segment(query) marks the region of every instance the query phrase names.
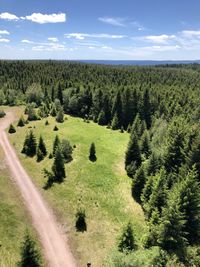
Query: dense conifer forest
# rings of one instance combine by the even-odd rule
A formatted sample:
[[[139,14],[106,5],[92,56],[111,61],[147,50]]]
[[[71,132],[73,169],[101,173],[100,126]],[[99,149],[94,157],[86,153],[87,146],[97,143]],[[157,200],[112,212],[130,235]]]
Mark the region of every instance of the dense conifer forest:
[[[188,65],[169,65],[144,67],[100,65],[57,61],[0,61],[0,105],[25,105],[28,120],[38,120],[53,115],[58,123],[63,123],[64,113],[83,118],[86,122],[91,120],[112,130],[131,133],[124,157],[124,167],[132,182],[132,198],[142,206],[148,226],[148,232],[142,237],[144,249],[159,248],[159,260],[154,266],[199,266],[200,258],[199,246],[200,228],[200,138],[199,130],[200,118],[200,66],[196,64]],[[132,260],[129,252],[137,250],[134,239],[134,230],[129,223],[123,232],[119,244],[119,251],[124,254],[115,266],[140,266],[131,264]],[[90,154],[98,161],[95,154],[95,145],[91,142]],[[38,161],[44,156],[34,145],[34,154],[37,153]],[[58,161],[61,162],[62,152],[60,147],[60,151],[56,150]],[[44,142],[40,137],[40,146],[44,147]],[[56,177],[56,160],[53,170]],[[22,117],[18,123],[26,123]],[[12,125],[11,132],[15,130]],[[173,265],[165,265],[169,262]]]

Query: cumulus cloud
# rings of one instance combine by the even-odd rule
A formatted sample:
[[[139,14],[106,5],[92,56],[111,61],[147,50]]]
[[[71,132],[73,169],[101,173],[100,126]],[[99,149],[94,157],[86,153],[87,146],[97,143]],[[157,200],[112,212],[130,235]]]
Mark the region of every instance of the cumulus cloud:
[[[18,18],[16,15],[6,12],[2,13],[0,13],[0,19],[7,20],[12,20],[16,21],[19,20],[19,16]]]
[[[190,30],[185,30],[181,32],[184,37],[190,38],[195,37],[199,38],[200,36],[200,31]]]
[[[80,40],[84,40],[86,38],[100,38],[115,39],[121,39],[127,37],[124,35],[119,35],[103,34],[94,34],[78,33],[69,33],[64,35],[65,37],[70,39],[71,38],[77,39]]]
[[[54,42],[58,42],[58,38],[56,37],[49,37],[48,40]]]
[[[6,12],[0,14],[0,19],[8,20],[12,20],[16,21],[21,20],[28,20],[37,23],[41,24],[50,23],[58,23],[65,22],[66,20],[66,15],[65,13],[61,13],[55,14],[56,13],[50,14],[34,13],[30,15],[26,16],[23,16],[19,17],[13,14]]]
[[[66,20],[66,15],[65,13],[53,14],[46,14],[36,13],[31,14],[33,15],[27,16],[24,18],[27,20],[29,20],[33,22],[41,24],[50,23],[58,23],[65,22]]]
[[[0,38],[0,42],[6,43],[10,42],[10,40],[5,38]]]
[[[99,17],[98,20],[107,24],[109,24],[115,26],[119,26],[123,27],[125,26],[124,21],[124,19],[122,18],[106,17]]]
[[[9,35],[10,33],[6,30],[0,30],[0,35]]]

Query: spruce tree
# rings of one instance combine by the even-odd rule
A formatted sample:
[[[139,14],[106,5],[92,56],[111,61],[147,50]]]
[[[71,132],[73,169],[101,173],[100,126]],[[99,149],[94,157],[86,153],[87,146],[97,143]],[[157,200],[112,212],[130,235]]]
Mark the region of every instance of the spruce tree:
[[[36,139],[34,135],[32,130],[26,135],[22,151],[22,153],[26,154],[28,156],[32,157],[36,154],[36,150],[37,146]]]
[[[133,235],[133,231],[131,223],[128,223],[128,224],[123,231],[119,241],[118,248],[120,252],[129,252],[134,250],[136,246],[135,243],[134,237]]]
[[[39,149],[45,158],[46,154],[47,156],[47,151],[46,146],[42,137],[43,136],[40,136],[38,146]]]
[[[199,177],[200,177],[200,136],[197,136],[193,141],[191,147],[191,151],[190,149],[189,154],[187,160],[187,164],[191,169],[194,164],[195,164],[196,169]]]
[[[50,114],[52,117],[56,117],[57,113],[56,107],[54,103],[52,103],[52,105],[51,109]]]
[[[146,128],[146,124],[143,119],[142,121],[141,118],[139,114],[137,114],[132,125],[131,130],[131,134],[136,133],[139,139],[141,137],[144,132]]]
[[[141,165],[141,166],[136,172],[136,173],[133,178],[132,185],[132,195],[136,201],[140,203],[141,201],[141,197],[142,191],[145,185],[146,180],[146,176],[145,174],[143,165]]]
[[[145,158],[148,158],[149,157],[151,152],[150,143],[150,139],[149,134],[147,130],[145,130],[141,138],[141,142],[140,140],[141,146],[140,144],[141,148],[141,153],[145,155]]]
[[[118,126],[116,123],[116,127],[118,127],[115,129],[119,129],[122,125],[123,124],[122,122],[122,116],[123,118],[122,111],[123,113],[122,108],[122,102],[121,95],[120,91],[118,91],[114,100],[112,108],[112,116],[114,121],[114,117],[117,117],[118,121]]]
[[[98,118],[98,124],[101,125],[106,125],[107,121],[105,116],[105,112],[102,110],[99,115]]]
[[[97,160],[96,154],[96,150],[95,145],[93,142],[90,147],[89,156],[89,160],[93,162]]]
[[[72,159],[72,155],[73,149],[69,141],[65,139],[63,139],[61,143],[63,158],[64,156],[64,161],[67,163],[71,161],[72,161],[73,157]]]
[[[129,141],[127,150],[125,156],[125,167],[126,171],[128,170],[130,166],[134,166],[135,169],[132,170],[132,173],[126,173],[130,176],[134,175],[138,167],[140,167],[141,163],[141,157],[140,148],[139,148],[137,135],[134,133],[132,133],[130,137],[130,141]]]
[[[10,125],[8,131],[11,135],[12,134],[16,132],[16,131],[15,127],[11,124]]]
[[[42,152],[38,146],[37,148],[36,154],[37,160],[37,162],[39,162],[43,160],[44,158],[44,156]]]
[[[62,107],[58,112],[56,117],[56,121],[60,123],[63,123],[64,121],[64,113]]]
[[[31,238],[30,234],[27,233],[24,240],[21,253],[21,259],[19,263],[19,267],[40,267],[42,266],[41,262],[41,258],[39,253],[36,247],[35,241]]]
[[[61,143],[59,138],[57,134],[56,136],[53,143],[53,154],[55,157],[55,153],[56,149],[60,144]]]
[[[25,121],[23,117],[24,116],[21,116],[17,124],[18,127],[22,127],[25,126]]]
[[[62,106],[63,104],[63,94],[61,85],[59,82],[58,87],[58,93],[57,97],[59,100]]]
[[[112,120],[111,126],[112,130],[116,130],[120,128],[120,121],[119,120],[118,115],[116,112]]]
[[[61,147],[59,144],[56,148],[54,158],[54,162],[52,167],[52,171],[54,176],[55,181],[59,182],[63,182],[63,181],[66,176],[64,164],[64,160]]]

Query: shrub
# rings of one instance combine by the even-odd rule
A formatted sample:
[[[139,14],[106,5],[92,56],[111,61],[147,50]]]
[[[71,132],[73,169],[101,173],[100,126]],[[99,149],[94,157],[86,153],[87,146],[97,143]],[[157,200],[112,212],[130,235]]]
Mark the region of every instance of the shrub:
[[[3,118],[6,114],[3,110],[0,110],[0,118]]]
[[[86,218],[85,211],[81,209],[77,211],[76,216],[76,230],[80,232],[82,232],[87,231]]]
[[[16,132],[16,131],[15,127],[11,124],[10,124],[8,132],[11,134]]]

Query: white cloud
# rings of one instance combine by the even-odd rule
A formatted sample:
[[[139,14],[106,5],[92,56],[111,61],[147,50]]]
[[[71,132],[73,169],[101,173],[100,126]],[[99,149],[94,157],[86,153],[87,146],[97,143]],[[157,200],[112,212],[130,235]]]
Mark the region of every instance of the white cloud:
[[[200,38],[200,31],[189,30],[185,30],[181,32],[184,37],[189,38],[195,37]]]
[[[39,44],[33,47],[32,48],[33,51],[64,51],[69,50],[67,49],[69,48],[64,45],[56,43],[40,43],[42,44],[37,43]]]
[[[58,38],[54,37],[49,37],[48,40],[54,42],[58,42]]]
[[[120,18],[108,17],[99,17],[98,20],[105,23],[115,26],[119,26],[123,27],[125,26],[124,22],[124,18]]]
[[[45,14],[37,13],[33,13],[32,15],[24,17],[27,19],[25,20],[29,20],[33,22],[41,24],[50,23],[58,23],[65,22],[66,20],[66,14],[62,13],[56,14]]]
[[[65,37],[70,39],[71,38],[77,39],[80,40],[84,40],[86,38],[100,38],[115,39],[121,39],[127,37],[124,35],[119,35],[103,34],[94,34],[78,33],[72,33],[68,34],[65,34]]]
[[[5,38],[0,38],[0,42],[2,42],[6,43],[10,42],[10,40]]]
[[[170,40],[172,40],[176,38],[176,36],[175,35],[171,35],[164,34],[160,35],[154,35],[146,36],[135,38],[132,39],[139,39],[147,41],[154,43],[161,44],[165,44]]]
[[[20,41],[23,43],[32,44],[33,44],[33,41],[27,40],[28,39],[24,39]]]
[[[10,35],[10,33],[6,30],[0,30],[0,34],[3,35]]]
[[[0,14],[0,19],[9,20],[15,20],[15,21],[19,20],[19,16],[18,18],[16,15],[6,12]]]

